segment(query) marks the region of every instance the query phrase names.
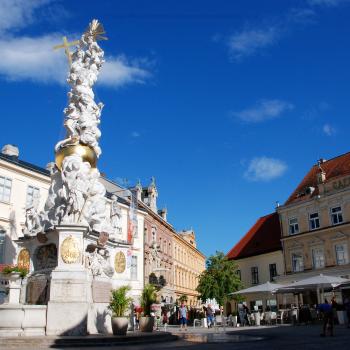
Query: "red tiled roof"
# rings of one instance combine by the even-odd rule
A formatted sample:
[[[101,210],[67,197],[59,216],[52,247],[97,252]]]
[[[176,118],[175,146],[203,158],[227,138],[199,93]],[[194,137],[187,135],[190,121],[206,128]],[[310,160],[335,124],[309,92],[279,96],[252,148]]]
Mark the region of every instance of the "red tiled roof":
[[[317,175],[320,171],[316,163],[310,170],[291,195],[285,203],[285,205],[306,200],[311,198],[319,194],[317,180]],[[324,162],[320,164],[322,169],[326,174],[326,183],[335,179],[343,176],[350,175],[350,152],[344,154]],[[309,187],[313,187],[316,189],[311,193],[307,193],[306,189]]]
[[[282,250],[281,241],[281,233],[278,213],[273,213],[257,219],[257,221],[239,242],[228,252],[227,257],[230,259],[239,259],[275,251]]]

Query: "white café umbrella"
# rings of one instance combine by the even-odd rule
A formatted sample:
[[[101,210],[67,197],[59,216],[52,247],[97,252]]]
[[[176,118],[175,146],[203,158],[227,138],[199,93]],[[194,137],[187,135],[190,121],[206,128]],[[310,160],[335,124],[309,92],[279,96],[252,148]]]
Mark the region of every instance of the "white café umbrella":
[[[283,285],[274,283],[266,282],[266,283],[258,285],[248,288],[244,289],[231,293],[228,294],[230,295],[247,294],[258,293],[272,293],[276,291],[277,289],[282,288],[285,286]]]
[[[319,275],[303,279],[299,281],[278,288],[278,292],[289,292],[298,291],[306,289],[324,289],[335,288],[342,284],[350,282],[349,280],[341,277],[334,276],[330,276],[319,274]]]
[[[277,293],[299,293],[305,290],[316,290],[317,294],[318,304],[324,299],[324,289],[332,289],[337,287],[342,284],[350,282],[349,280],[341,277],[334,276],[330,276],[319,274],[319,275],[307,278],[301,280],[282,287],[277,289]]]

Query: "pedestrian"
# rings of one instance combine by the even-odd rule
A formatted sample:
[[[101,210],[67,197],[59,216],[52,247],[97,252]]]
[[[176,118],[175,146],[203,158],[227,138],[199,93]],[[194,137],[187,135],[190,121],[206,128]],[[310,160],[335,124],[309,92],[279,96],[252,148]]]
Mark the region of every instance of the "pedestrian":
[[[211,328],[213,325],[213,316],[214,312],[212,307],[209,303],[206,309],[207,322],[208,328]]]
[[[347,296],[344,301],[344,305],[347,316],[348,326],[346,327],[350,328],[350,300]]]
[[[327,333],[327,328],[329,331],[331,336],[335,335],[333,334],[334,322],[332,305],[330,304],[329,303],[327,299],[326,298],[324,303],[319,305],[319,310],[323,316],[323,326],[322,330],[324,331],[320,334],[320,336],[325,337]]]
[[[244,323],[250,325],[250,314],[251,314],[247,306],[248,305],[243,304],[243,308],[244,312],[243,311],[244,317]]]
[[[180,331],[184,328],[186,332],[187,330],[187,315],[188,311],[186,306],[184,302],[182,302],[178,312],[178,319],[180,323]]]
[[[140,312],[140,308],[136,308],[135,311],[135,316],[136,326],[136,330],[139,330]]]
[[[164,309],[163,312],[162,318],[162,322],[164,327],[164,331],[168,330],[167,329],[168,321],[168,313],[166,309]]]

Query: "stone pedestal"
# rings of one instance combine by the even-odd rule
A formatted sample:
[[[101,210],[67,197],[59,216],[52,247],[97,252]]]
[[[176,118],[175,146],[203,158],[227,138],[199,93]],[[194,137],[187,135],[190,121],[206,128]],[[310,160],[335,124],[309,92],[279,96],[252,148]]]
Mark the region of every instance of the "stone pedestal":
[[[58,265],[52,272],[51,276],[50,291],[50,297],[47,308],[47,326],[46,331],[47,335],[85,335],[87,331],[88,306],[89,296],[88,292],[90,285],[88,277],[88,273],[83,263],[83,252],[84,248],[83,241],[83,236],[87,231],[87,227],[74,225],[61,225],[56,228],[58,236]]]

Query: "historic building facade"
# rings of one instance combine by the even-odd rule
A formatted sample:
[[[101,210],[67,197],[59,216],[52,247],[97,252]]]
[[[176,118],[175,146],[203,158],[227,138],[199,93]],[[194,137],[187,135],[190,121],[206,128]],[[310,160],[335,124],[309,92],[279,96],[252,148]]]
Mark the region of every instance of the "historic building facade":
[[[153,177],[151,182],[147,187],[143,187],[139,182],[133,190],[138,200],[138,205],[145,210],[148,214],[145,219],[144,235],[145,247],[145,260],[144,264],[145,274],[145,283],[154,283],[161,287],[159,294],[162,303],[169,304],[175,303],[177,299],[183,295],[187,296],[189,305],[196,305],[198,294],[196,290],[198,283],[198,276],[205,268],[205,256],[197,249],[195,235],[193,231],[184,231],[177,233],[173,227],[167,220],[167,209],[158,209],[157,205],[158,191]]]
[[[120,242],[120,248],[125,256],[125,269],[121,272],[115,272],[115,279],[132,286],[132,293],[137,299],[144,284],[150,282],[160,284],[161,288],[160,298],[163,303],[174,303],[179,296],[186,294],[191,304],[195,303],[198,294],[195,290],[197,286],[199,274],[205,269],[205,257],[196,247],[194,231],[177,233],[171,224],[167,220],[167,209],[157,209],[158,191],[154,180],[146,187],[142,188],[140,183],[130,191],[102,176],[100,179],[107,191],[109,215],[121,226],[116,240]],[[23,236],[27,210],[35,204],[38,210],[44,207],[51,181],[49,168],[45,169],[19,159],[18,147],[6,145],[0,154],[0,264],[16,264],[22,247],[19,243]],[[130,221],[131,195],[136,212],[137,227],[131,241],[128,235]],[[36,263],[34,251],[29,263],[30,270],[33,271]],[[176,253],[176,263],[173,259]]]
[[[200,305],[200,300],[198,300],[199,293],[195,290],[198,286],[199,276],[205,269],[205,263],[206,257],[197,249],[195,233],[192,229],[188,231],[182,231],[174,234],[173,239],[174,274],[175,296],[177,300],[183,295],[187,296],[187,301],[190,306]]]
[[[290,282],[322,273],[325,274],[350,278],[350,263],[349,258],[350,236],[350,152],[327,161],[322,159],[313,166],[290,196],[284,205],[278,208],[281,223],[282,239],[286,276],[279,278],[279,282]]]
[[[23,256],[23,244],[24,236],[23,232],[27,214],[34,205],[39,210],[44,207],[51,181],[49,171],[20,159],[18,148],[11,145],[5,145],[0,154],[0,264],[17,264],[19,260],[23,263],[23,259],[28,259],[26,263],[31,273],[35,273],[40,270],[54,267],[57,262],[57,250],[50,241],[44,241],[33,244],[33,251],[29,251],[29,255]],[[119,227],[118,236],[113,242],[108,242],[106,248],[110,251],[116,252],[115,256],[108,257],[109,263],[114,269],[113,282],[114,287],[124,284],[129,284],[132,288],[131,293],[137,303],[144,284],[144,271],[143,267],[144,253],[144,219],[148,214],[140,208],[136,210],[134,219],[135,225],[131,239],[128,234],[130,226],[130,196],[111,181],[101,178],[102,182],[106,185],[108,201],[107,214],[111,216],[111,221]],[[96,261],[86,261],[87,265],[94,264],[93,268],[98,275]]]
[[[284,268],[283,255],[281,241],[281,232],[280,228],[279,217],[277,213],[273,213],[259,218],[247,233],[243,237],[227,254],[228,259],[233,260],[237,263],[238,267],[237,273],[241,280],[244,288],[250,287],[268,282],[272,282],[279,276],[284,274]],[[269,296],[265,293],[250,294],[246,296],[246,301],[249,308],[252,309],[257,306],[264,309],[268,306],[273,309],[278,307],[275,297]],[[229,314],[236,306],[233,300],[225,305],[225,311]]]
[[[26,208],[32,205],[33,201],[39,200],[38,207],[43,207],[45,202],[50,184],[50,180],[49,171],[20,160],[17,147],[10,145],[5,145],[0,154],[0,264],[11,263],[15,262],[18,252],[18,247],[13,241],[23,236],[23,230],[26,218]]]
[[[138,205],[146,211],[148,215],[145,220],[144,232],[145,256],[144,261],[145,279],[145,283],[152,283],[161,287],[159,296],[162,303],[171,304],[175,302],[173,270],[173,238],[174,230],[171,224],[167,222],[167,209],[158,210],[157,205],[158,191],[153,177],[151,183],[146,187],[142,187],[141,183],[138,183],[134,190],[138,199]]]

